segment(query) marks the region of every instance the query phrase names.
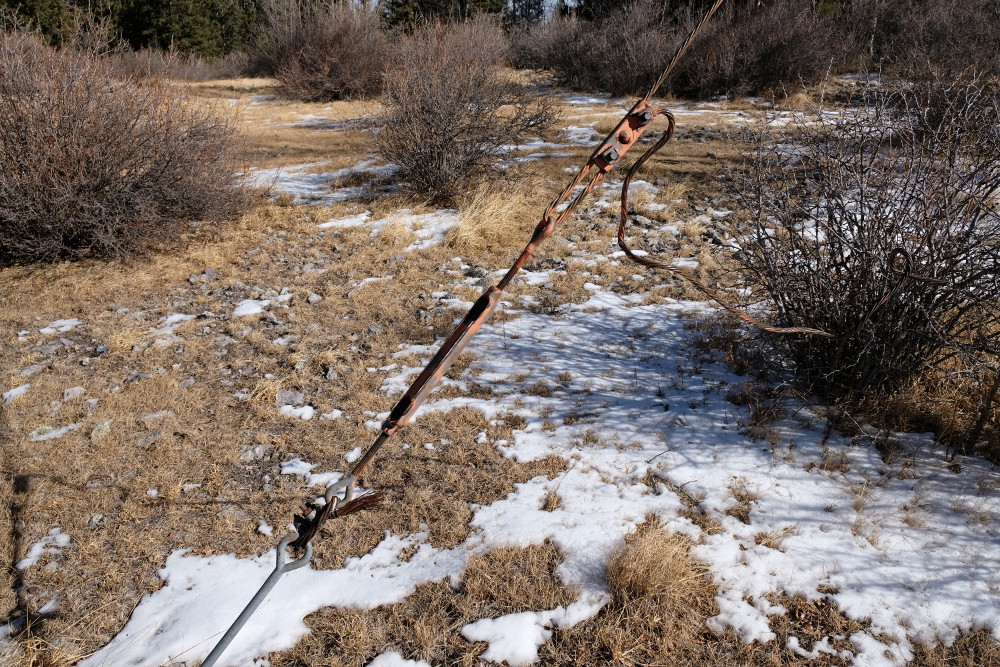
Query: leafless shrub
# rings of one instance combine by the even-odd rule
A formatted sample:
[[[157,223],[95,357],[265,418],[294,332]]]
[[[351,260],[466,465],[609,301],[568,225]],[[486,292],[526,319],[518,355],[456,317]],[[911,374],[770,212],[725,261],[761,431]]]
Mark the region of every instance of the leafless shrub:
[[[301,3],[296,0],[269,0],[262,7],[262,27],[248,55],[250,74],[275,76],[283,85],[283,93],[291,98],[307,101],[324,101],[366,97],[378,94],[382,90],[384,73],[389,55],[388,38],[380,28],[378,14],[366,7],[345,3]]]
[[[548,103],[511,78],[503,67],[507,54],[507,42],[499,28],[485,19],[447,26],[431,25],[419,29],[399,45],[398,66],[388,77],[384,112],[378,122],[377,144],[382,156],[399,166],[401,177],[413,191],[437,202],[450,202],[489,175],[500,177],[508,174],[499,162],[509,146],[517,143],[525,133],[540,131],[551,122],[552,112]]]
[[[235,157],[235,128],[204,105],[187,104],[179,100],[166,82],[124,77],[96,40],[56,51],[26,33],[7,33],[0,42],[0,263],[27,262],[94,255],[120,256],[140,251],[151,243],[175,237],[189,221],[233,214],[243,199],[240,189],[234,187]]]
[[[238,76],[245,68],[243,54],[234,54],[216,61],[209,61],[197,55],[171,51],[161,51],[153,49],[120,49],[108,55],[118,69],[120,76],[127,78],[167,78],[178,81],[201,82]]]
[[[556,17],[550,20],[515,29],[510,32],[511,52],[510,50],[511,65],[520,69],[544,69],[551,68],[553,60],[560,48],[564,48],[571,43],[577,21]]]
[[[721,94],[758,94],[784,86],[817,82],[839,59],[840,54],[836,46],[840,38],[836,33],[834,24],[821,14],[812,0],[787,0],[776,3],[728,3],[703,32],[680,65],[670,86],[676,94],[704,97]]]
[[[615,17],[614,25],[574,20],[563,20],[537,26],[529,33],[537,44],[532,50],[522,45],[519,51],[523,58],[552,69],[561,84],[575,89],[599,91],[619,95],[643,92],[655,81],[684,36],[679,28],[667,26],[660,19],[661,10],[657,2],[641,1],[623,7]]]
[[[984,366],[995,361],[1000,345],[1000,131],[995,123],[1000,94],[996,85],[973,77],[962,81],[938,81],[929,87],[902,87],[880,93],[870,108],[801,120],[784,139],[769,127],[748,133],[750,168],[739,187],[753,216],[738,256],[752,283],[774,308],[780,323],[806,325],[829,331],[833,338],[806,337],[789,343],[798,372],[813,388],[843,399],[875,398],[901,389],[932,370],[967,379],[992,378]]]
[[[810,0],[786,0],[776,3],[727,3],[699,38],[681,64],[670,85],[673,92],[680,95],[755,94],[790,83],[817,81],[840,55],[835,45],[841,41],[832,24]],[[518,65],[551,68],[561,83],[575,89],[605,91],[615,95],[645,93],[702,16],[702,4],[677,2],[671,5],[650,0],[638,0],[618,6],[610,16],[598,21],[562,20],[536,26],[516,38]]]
[[[854,0],[838,18],[839,30],[855,48],[851,68],[889,68],[907,74],[915,72],[959,72],[975,66],[981,73],[1000,73],[1000,34],[995,30],[1000,21],[1000,5],[993,0],[927,0],[917,3],[906,0]]]

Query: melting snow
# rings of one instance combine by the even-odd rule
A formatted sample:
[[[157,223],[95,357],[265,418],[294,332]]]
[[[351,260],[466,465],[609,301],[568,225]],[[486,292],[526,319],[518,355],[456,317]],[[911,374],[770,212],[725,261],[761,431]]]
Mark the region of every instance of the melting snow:
[[[42,556],[46,554],[55,555],[61,554],[61,550],[70,543],[70,536],[61,532],[61,528],[55,527],[50,530],[48,534],[30,547],[27,552],[26,557],[16,563],[16,568],[20,570],[26,569],[35,565]]]
[[[29,382],[14,388],[2,394],[2,405],[6,405],[13,401],[16,398],[26,393],[31,386]]]
[[[771,620],[786,612],[774,596],[827,599],[848,617],[869,624],[849,638],[853,650],[836,652],[827,637],[807,647],[794,635],[783,648],[810,660],[829,653],[860,666],[895,667],[913,658],[913,642],[952,642],[962,633],[988,628],[1000,640],[1000,535],[993,530],[1000,518],[1000,474],[983,460],[958,456],[961,474],[949,472],[942,449],[926,434],[867,433],[852,439],[829,431],[822,407],[794,405],[786,418],[770,425],[772,437],[763,443],[747,436],[745,411],[726,400],[731,389],[747,380],[711,359],[693,358],[685,319],[711,314],[705,305],[675,302],[645,306],[648,293],[616,294],[595,282],[585,283],[590,299],[550,315],[508,309],[504,327],[486,325],[466,350],[476,356],[455,386],[480,383],[495,390],[491,398],[430,399],[415,416],[465,407],[481,411],[489,421],[516,414],[525,425],[493,445],[517,462],[561,456],[568,468],[552,478],[540,476],[517,485],[505,498],[473,508],[469,538],[451,549],[433,548],[425,530],[406,535],[387,534],[378,546],[335,570],[300,569],[287,574],[218,664],[243,666],[268,653],[290,649],[308,630],[303,617],[325,606],[368,609],[401,601],[422,583],[445,580],[457,585],[469,556],[503,546],[525,547],[551,541],[563,557],[556,574],[578,597],[569,607],[531,611],[468,623],[461,630],[466,639],[490,643],[482,658],[517,665],[533,663],[555,629],[570,627],[596,615],[609,599],[603,568],[625,537],[653,515],[666,529],[694,539],[694,555],[708,564],[717,588],[718,615],[708,622],[714,632],[734,631],[746,641],[774,639]],[[274,567],[274,551],[243,560],[232,555],[195,556],[182,549],[171,553],[159,574],[165,585],[143,598],[119,636],[80,665],[126,665],[156,667],[176,656],[192,665],[203,658]],[[458,216],[453,210],[417,215],[404,211],[370,223],[368,212],[322,226],[370,225],[374,237],[390,222],[401,224],[418,238],[407,251],[439,243]],[[315,465],[295,458],[281,465],[281,473],[300,475],[311,485],[327,485],[343,476],[337,471],[313,473]],[[395,373],[381,384],[389,406],[422,368],[382,366]],[[721,529],[710,535],[691,522],[679,488]],[[328,198],[330,174],[290,174],[288,185],[322,188]],[[368,663],[375,667],[424,666],[391,651]],[[404,364],[411,355],[425,361],[437,346],[404,346],[392,356]],[[882,460],[875,439],[891,438],[902,454],[895,460]],[[245,300],[233,315],[259,313],[269,302]],[[528,284],[546,284],[552,272],[522,273]],[[564,97],[572,105],[607,103],[606,98]],[[716,116],[739,123],[744,117],[706,104]],[[546,396],[523,391],[541,379],[549,380]],[[745,500],[745,521],[731,515],[738,495]],[[551,493],[561,501],[552,511],[541,509]],[[362,451],[357,446],[343,455],[351,464]],[[441,301],[450,306],[468,305],[445,294]],[[824,465],[834,451],[843,465]],[[384,416],[365,413],[375,428]],[[593,128],[578,127],[572,133],[592,135]],[[591,256],[593,266],[608,257]]]
[[[84,323],[80,320],[75,318],[70,319],[63,319],[54,321],[47,326],[38,331],[43,334],[65,333]]]

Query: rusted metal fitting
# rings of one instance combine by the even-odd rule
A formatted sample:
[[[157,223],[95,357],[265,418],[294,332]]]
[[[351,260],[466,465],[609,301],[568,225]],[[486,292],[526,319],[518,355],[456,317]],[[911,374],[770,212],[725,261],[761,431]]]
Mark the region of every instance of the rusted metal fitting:
[[[639,100],[617,126],[597,149],[591,159],[592,163],[603,173],[609,172],[629,148],[633,146],[660,111],[650,106],[646,100]]]

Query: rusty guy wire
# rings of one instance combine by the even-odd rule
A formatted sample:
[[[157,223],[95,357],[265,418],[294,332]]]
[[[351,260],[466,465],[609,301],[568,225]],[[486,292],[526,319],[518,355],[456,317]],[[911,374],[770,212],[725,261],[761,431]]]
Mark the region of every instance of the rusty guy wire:
[[[278,546],[276,567],[255,596],[213,650],[203,667],[212,667],[284,572],[307,565],[311,556],[311,543],[327,520],[365,509],[379,503],[379,494],[370,492],[355,496],[357,482],[386,441],[406,425],[468,343],[500,303],[503,293],[541,243],[572,215],[581,202],[620,161],[622,157],[661,116],[667,119],[668,125],[662,136],[630,169],[623,184],[621,221],[617,240],[629,258],[647,267],[666,270],[687,280],[708,296],[749,323],[774,333],[801,333],[827,335],[816,329],[768,327],[731,306],[685,270],[638,256],[626,245],[624,232],[627,221],[627,195],[632,176],[650,156],[665,145],[673,135],[676,122],[671,112],[652,105],[650,101],[670,75],[678,62],[724,2],[717,0],[695,28],[694,28],[666,68],[643,98],[636,102],[620,122],[597,147],[572,181],[546,208],[529,241],[502,279],[484,292],[392,409],[375,440],[362,455],[348,475],[327,488],[322,501],[307,503],[294,519],[295,533],[284,538]],[[305,552],[297,560],[287,563],[283,552],[288,548]]]

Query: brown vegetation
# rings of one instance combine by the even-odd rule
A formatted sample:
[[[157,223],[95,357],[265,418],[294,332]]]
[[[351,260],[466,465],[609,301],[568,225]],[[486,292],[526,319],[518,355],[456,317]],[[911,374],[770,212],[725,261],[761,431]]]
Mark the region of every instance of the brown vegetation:
[[[273,76],[283,84],[281,94],[292,99],[315,102],[373,97],[382,90],[384,73],[389,59],[389,38],[381,28],[375,11],[347,3],[302,3],[291,0],[269,0],[263,4],[262,19],[256,39],[249,50],[246,67],[249,74]]]
[[[141,252],[154,243],[176,238],[192,221],[223,218],[239,213],[244,200],[233,173],[237,171],[234,121],[204,104],[191,104],[179,99],[167,82],[123,76],[115,61],[95,45],[84,42],[56,51],[28,34],[16,32],[0,36],[0,207],[0,264],[97,256],[122,256]]]
[[[768,129],[749,134],[751,167],[737,187],[752,216],[737,256],[746,276],[776,308],[778,322],[822,328],[835,338],[808,337],[787,341],[798,373],[809,388],[849,402],[866,398],[870,403],[907,389],[923,375],[922,384],[960,382],[972,396],[966,410],[974,415],[993,381],[1000,347],[1000,253],[995,242],[1000,230],[996,196],[1000,189],[1000,140],[994,127],[998,96],[996,85],[976,79],[935,82],[878,93],[872,107],[798,122],[791,135]],[[974,420],[970,418],[963,424],[966,434]],[[949,436],[960,442],[960,431]]]
[[[419,29],[399,44],[397,67],[388,75],[385,109],[378,122],[377,142],[381,155],[399,167],[401,178],[413,192],[436,202],[448,203],[487,178],[505,178],[508,174],[498,162],[527,132],[540,133],[552,120],[550,103],[507,75],[503,67],[506,57],[507,43],[500,29],[488,21],[475,21],[452,27],[432,25]]]

